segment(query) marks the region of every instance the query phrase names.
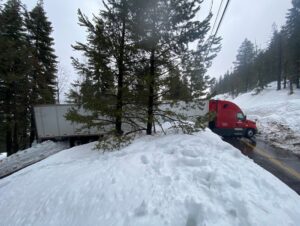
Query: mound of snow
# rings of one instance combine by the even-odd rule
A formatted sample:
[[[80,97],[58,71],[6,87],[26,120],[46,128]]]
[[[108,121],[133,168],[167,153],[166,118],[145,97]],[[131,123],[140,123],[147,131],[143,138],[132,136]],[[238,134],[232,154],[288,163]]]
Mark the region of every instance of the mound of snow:
[[[239,105],[245,113],[250,119],[257,120],[258,128],[263,136],[277,146],[286,149],[288,149],[300,154],[300,92],[296,89],[294,94],[289,95],[289,89],[284,89],[277,91],[277,82],[272,82],[263,90],[257,94],[253,91],[240,95],[233,99],[226,95],[220,95],[217,97],[229,97],[228,100],[232,101]]]
[[[171,134],[166,136],[148,137],[143,137],[136,140],[129,146],[118,152],[108,152],[104,153],[94,150],[95,143],[88,144],[63,151],[1,180],[0,185],[1,200],[0,205],[0,213],[1,225],[99,225],[129,226],[157,225],[183,226],[208,225],[274,225],[299,225],[300,219],[300,199],[298,195],[272,175],[261,168],[210,131],[206,131],[192,135]]]
[[[0,153],[0,160],[1,160],[7,157],[7,153]]]
[[[0,178],[1,178],[21,169],[48,157],[49,156],[54,154],[64,149],[68,146],[64,143],[54,142],[50,141],[46,141],[40,144],[36,144],[32,147],[22,151],[20,151],[8,157],[0,159]]]

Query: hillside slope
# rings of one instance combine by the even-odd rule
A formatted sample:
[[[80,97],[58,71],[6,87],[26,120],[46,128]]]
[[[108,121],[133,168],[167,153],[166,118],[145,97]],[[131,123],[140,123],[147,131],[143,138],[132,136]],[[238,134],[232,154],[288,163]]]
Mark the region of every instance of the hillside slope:
[[[285,89],[278,91],[276,89],[276,81],[268,85],[265,89],[258,94],[254,91],[242,94],[235,98],[232,98],[228,95],[219,95],[215,98],[230,100],[238,104],[249,118],[257,121],[258,128],[263,139],[266,139],[276,146],[290,150],[300,155],[300,90],[295,89],[295,94],[289,95],[289,90]]]
[[[71,225],[139,226],[148,225],[192,226],[201,225],[259,225],[263,226],[268,225],[299,225],[300,219],[300,197],[293,191],[272,175],[261,168],[210,131],[210,129],[193,135],[171,134],[164,136],[143,137],[136,140],[129,146],[118,152],[104,152],[93,150],[95,143],[76,147],[61,152],[1,180],[0,185],[1,200],[0,205],[0,225],[62,225],[66,226]]]

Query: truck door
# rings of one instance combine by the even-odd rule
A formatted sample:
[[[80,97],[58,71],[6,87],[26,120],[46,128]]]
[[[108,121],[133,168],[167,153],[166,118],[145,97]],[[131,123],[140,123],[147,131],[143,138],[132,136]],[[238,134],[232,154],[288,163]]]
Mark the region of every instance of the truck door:
[[[243,128],[244,122],[244,118],[245,118],[243,114],[244,113],[238,112],[236,115],[236,121],[237,119],[236,123],[236,127],[241,128]]]
[[[243,134],[244,126],[244,121],[245,117],[243,113],[241,112],[237,112],[239,113],[236,113],[235,131],[236,135],[241,135]]]

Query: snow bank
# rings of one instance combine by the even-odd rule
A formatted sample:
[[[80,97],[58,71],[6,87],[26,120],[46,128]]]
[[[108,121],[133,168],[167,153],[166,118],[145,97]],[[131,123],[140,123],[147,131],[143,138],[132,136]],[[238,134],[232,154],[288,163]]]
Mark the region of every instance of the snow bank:
[[[136,140],[129,146],[118,152],[108,152],[103,154],[99,151],[93,150],[95,143],[88,144],[63,151],[18,172],[0,181],[0,192],[1,196],[0,209],[0,225],[74,225],[155,226],[161,225],[180,226],[213,225],[226,225],[230,226],[239,225],[291,225],[299,225],[300,219],[300,199],[298,195],[272,175],[261,168],[210,131],[206,131],[193,135],[170,134],[166,136],[150,137],[143,137]]]
[[[0,178],[10,174],[23,168],[39,161],[62,150],[64,150],[67,146],[67,144],[60,142],[45,141],[44,143],[34,145],[33,147],[22,151],[20,151],[6,158],[0,158]]]
[[[216,98],[222,99],[226,99],[234,102],[240,106],[250,119],[257,120],[258,128],[264,138],[270,141],[275,145],[285,149],[288,149],[300,154],[300,92],[296,89],[294,95],[289,95],[289,89],[284,89],[277,92],[277,83],[272,81],[263,91],[256,95],[254,91],[239,95],[239,96],[233,99],[228,95],[220,95]]]
[[[7,153],[0,153],[0,160],[1,160],[7,157]]]

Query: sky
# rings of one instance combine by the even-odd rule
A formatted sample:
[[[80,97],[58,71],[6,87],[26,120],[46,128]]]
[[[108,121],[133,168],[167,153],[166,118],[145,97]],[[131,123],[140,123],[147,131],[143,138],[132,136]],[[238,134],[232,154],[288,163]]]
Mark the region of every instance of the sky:
[[[228,9],[218,34],[223,38],[222,43],[222,49],[214,60],[212,66],[209,70],[210,75],[217,78],[221,75],[224,75],[227,70],[232,70],[233,63],[236,58],[238,48],[245,39],[246,38],[256,44],[258,48],[264,48],[267,46],[272,34],[274,23],[279,28],[285,24],[287,11],[292,7],[291,0],[231,0]],[[221,0],[215,1],[214,11],[215,13],[221,1]]]
[[[222,49],[214,60],[212,65],[208,72],[209,75],[217,78],[228,70],[232,70],[232,64],[235,60],[236,53],[239,47],[246,37],[261,48],[266,47],[272,33],[272,26],[275,22],[279,28],[285,23],[285,17],[288,9],[291,8],[291,0],[231,0],[224,19],[219,31],[218,35],[222,36]],[[52,23],[54,31],[53,36],[55,40],[55,49],[61,67],[65,70],[69,77],[70,82],[77,78],[76,73],[72,67],[70,58],[71,56],[80,57],[80,55],[72,50],[71,45],[78,41],[84,42],[86,34],[84,29],[78,25],[77,9],[81,9],[84,14],[91,18],[93,14],[98,14],[100,8],[103,7],[101,0],[44,0],[44,4],[47,15]],[[203,6],[200,13],[204,17],[208,14],[210,7],[213,1],[212,12],[216,15],[219,6],[222,0],[204,0]],[[37,0],[22,0],[29,10],[36,4]],[[212,24],[216,18],[213,16]]]

